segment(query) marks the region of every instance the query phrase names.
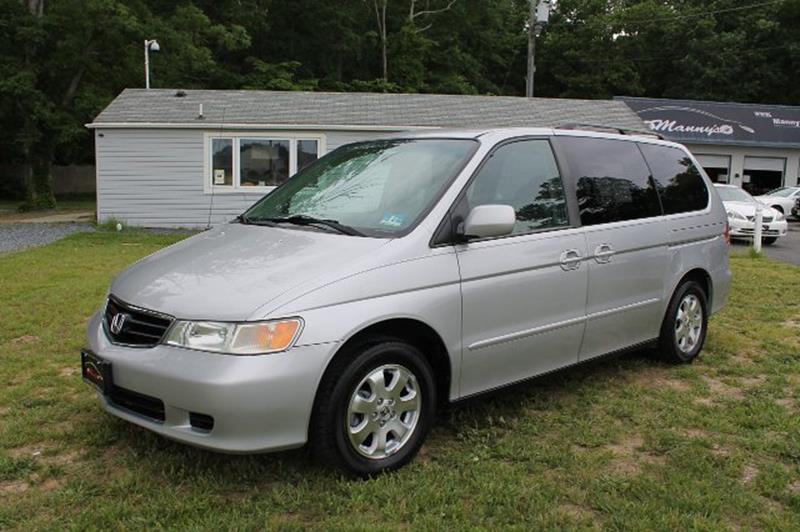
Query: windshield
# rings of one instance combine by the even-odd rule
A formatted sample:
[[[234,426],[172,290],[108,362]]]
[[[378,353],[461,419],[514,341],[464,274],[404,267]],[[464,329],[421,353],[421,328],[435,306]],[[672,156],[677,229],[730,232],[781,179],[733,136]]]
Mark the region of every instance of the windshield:
[[[735,187],[716,187],[720,197],[724,201],[750,202],[754,202],[756,201],[751,195],[741,188]]]
[[[242,217],[248,222],[296,217],[302,217],[332,221],[366,235],[385,236],[401,233],[414,226],[439,197],[445,188],[477,148],[477,141],[465,139],[394,139],[350,144],[335,150],[301,171],[250,208]]]
[[[794,192],[793,188],[784,187],[786,188],[780,188],[770,191],[766,195],[786,198],[791,196]]]

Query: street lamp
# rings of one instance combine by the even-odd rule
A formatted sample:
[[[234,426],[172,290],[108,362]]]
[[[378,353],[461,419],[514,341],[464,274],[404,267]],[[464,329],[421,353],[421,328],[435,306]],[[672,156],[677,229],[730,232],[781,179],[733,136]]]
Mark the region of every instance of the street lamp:
[[[160,46],[156,39],[144,40],[144,55],[145,71],[146,89],[150,89],[149,55],[149,51],[156,52],[160,52]]]
[[[530,0],[530,17],[528,27],[528,57],[526,87],[526,97],[533,97],[534,91],[535,57],[535,39],[540,35],[543,28],[548,24],[551,7],[550,0]]]

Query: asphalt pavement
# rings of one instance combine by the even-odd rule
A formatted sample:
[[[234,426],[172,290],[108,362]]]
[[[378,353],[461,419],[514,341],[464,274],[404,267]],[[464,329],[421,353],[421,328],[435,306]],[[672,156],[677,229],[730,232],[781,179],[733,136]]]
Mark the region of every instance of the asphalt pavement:
[[[789,231],[786,236],[779,238],[772,246],[762,246],[762,250],[768,257],[800,266],[800,221],[789,219]],[[731,243],[734,251],[746,251],[752,244],[750,241],[740,240],[735,240]]]

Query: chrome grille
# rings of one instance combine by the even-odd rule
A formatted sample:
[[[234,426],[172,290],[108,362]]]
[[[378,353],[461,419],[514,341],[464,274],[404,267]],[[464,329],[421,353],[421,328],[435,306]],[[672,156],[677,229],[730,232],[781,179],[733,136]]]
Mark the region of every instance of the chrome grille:
[[[763,217],[762,218],[762,223],[769,223],[773,221],[773,217],[769,216],[765,216]],[[748,221],[752,221],[751,222],[755,221],[755,216],[747,216]]]
[[[104,326],[107,334],[113,343],[123,345],[138,347],[152,347],[159,343],[174,320],[169,316],[130,305],[113,296],[109,296],[104,315]]]

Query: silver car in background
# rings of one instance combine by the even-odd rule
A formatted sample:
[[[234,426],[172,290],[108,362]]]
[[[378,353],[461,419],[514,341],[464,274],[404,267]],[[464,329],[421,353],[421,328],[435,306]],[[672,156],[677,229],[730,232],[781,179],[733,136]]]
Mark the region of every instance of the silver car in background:
[[[342,146],[298,173],[230,223],[186,239],[135,264],[113,282],[105,306],[91,318],[82,359],[83,377],[95,386],[107,412],[175,440],[213,450],[237,453],[271,451],[308,445],[323,462],[364,477],[400,467],[411,460],[424,441],[439,406],[620,350],[651,346],[668,362],[690,362],[702,350],[710,316],[724,305],[730,285],[726,212],[714,188],[685,147],[652,138],[575,130],[507,129],[478,131],[440,131]]]

